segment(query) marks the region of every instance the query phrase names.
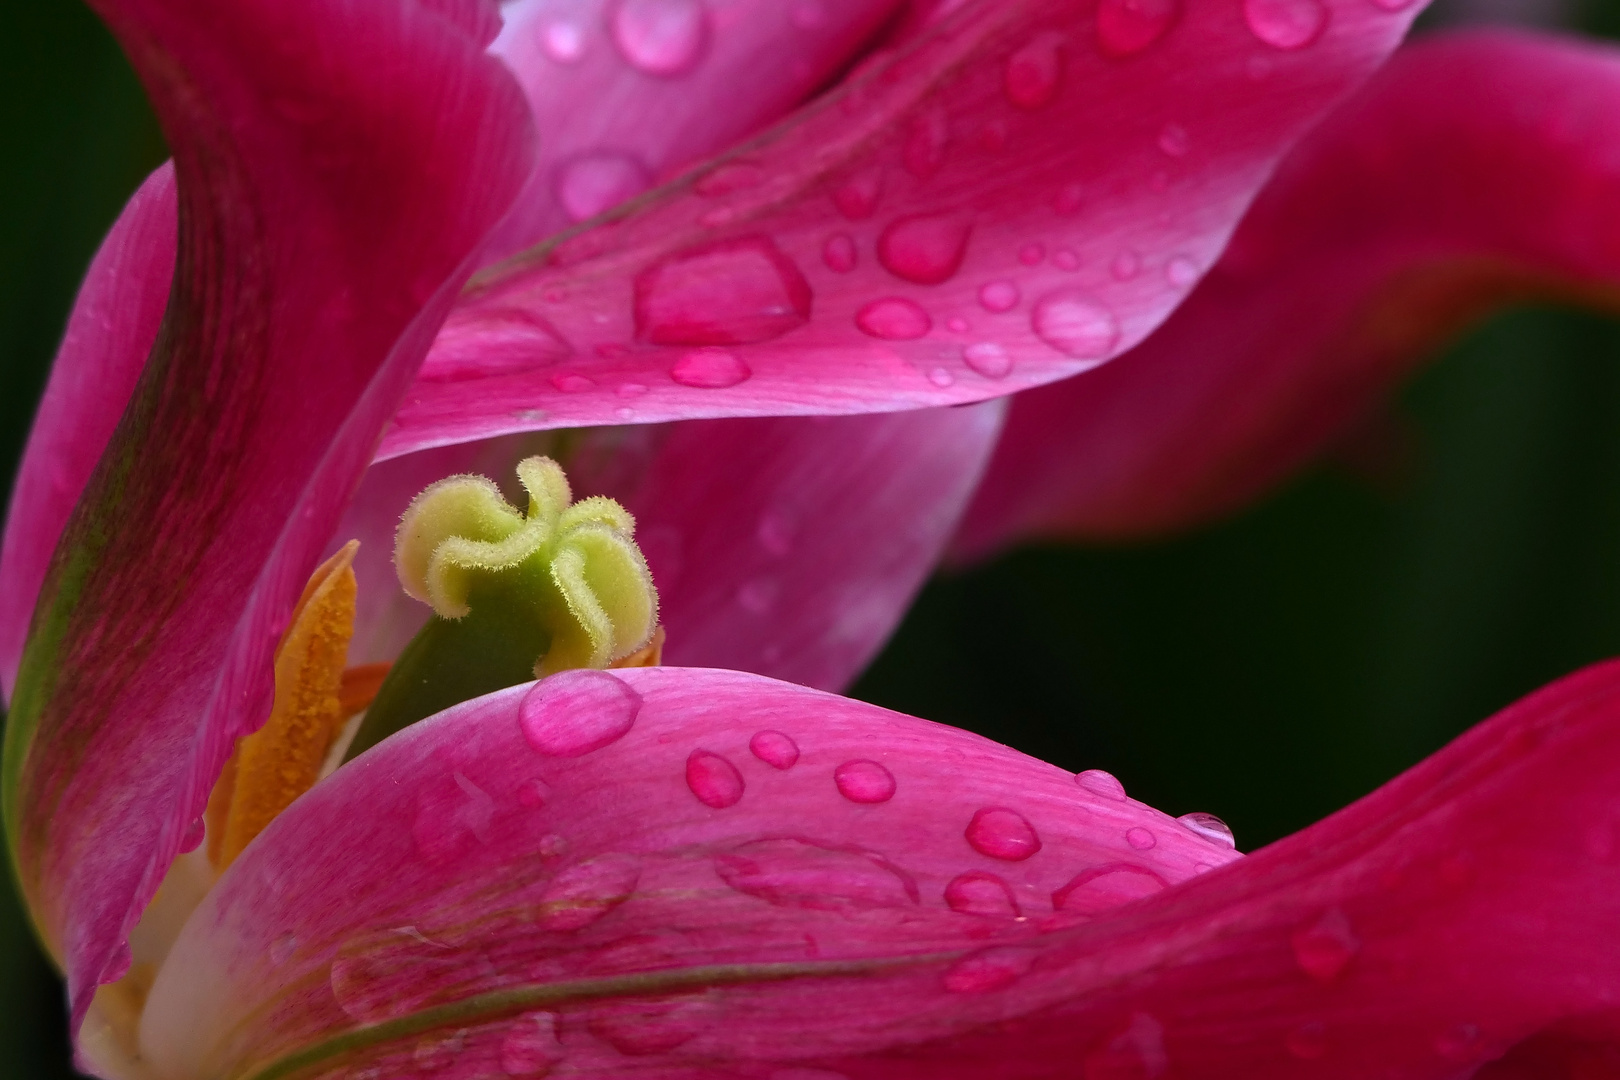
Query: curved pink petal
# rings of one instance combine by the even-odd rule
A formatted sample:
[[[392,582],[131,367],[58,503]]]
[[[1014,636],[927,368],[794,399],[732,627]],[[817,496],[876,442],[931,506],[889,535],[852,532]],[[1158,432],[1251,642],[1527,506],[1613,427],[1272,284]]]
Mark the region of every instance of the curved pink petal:
[[[504,28],[493,49],[514,71],[527,95],[542,142],[535,174],[495,238],[489,255],[506,256],[646,190],[674,168],[713,154],[781,116],[837,71],[898,5],[898,0],[737,0],[717,6],[700,0],[521,0],[503,7]]]
[[[663,1056],[677,1047],[718,1069],[740,1056],[782,1061],[860,1044],[914,1008],[905,998],[880,1004],[886,966],[871,958],[992,949],[1015,954],[1047,931],[1235,858],[1235,852],[1099,783],[1093,792],[1065,772],[979,738],[853,701],[743,673],[667,668],[574,673],[478,699],[404,731],[313,789],[244,853],[190,920],[153,988],[142,1024],[142,1052],[165,1078],[248,1075],[318,1039],[483,993],[657,971],[679,978],[691,966],[753,965],[818,972],[872,972],[871,988],[837,1006],[832,988],[855,990],[848,977],[787,987],[800,1006],[793,1046],[766,1047],[758,1038],[783,1020],[782,1003],[759,997],[768,1012],[738,1025],[753,990],[706,992],[689,978],[673,999],[582,1001],[557,1020],[555,1040],[526,1048],[553,1053],[586,1072],[678,1063]],[[452,1075],[499,1074],[518,1010],[466,1019]],[[403,1056],[433,1057],[454,1030],[406,1038]],[[962,1020],[999,1006],[961,998]]]
[[[10,698],[38,592],[62,529],[128,401],[158,332],[173,273],[176,238],[175,190],[171,164],[157,169],[134,194],[92,261],[73,308],[13,487],[0,554],[0,689]]]
[[[99,981],[118,977],[130,954],[122,942],[179,848],[195,839],[194,825],[235,736],[255,727],[268,711],[271,653],[291,607],[478,247],[526,177],[530,134],[521,95],[504,70],[456,27],[477,13],[472,5],[265,0],[220,6],[184,0],[110,0],[98,6],[146,82],[174,153],[180,210],[176,282],[163,325],[130,403],[62,536],[18,675],[6,737],[7,825],[20,878],[39,927],[67,970],[76,1022]]]
[[[760,138],[596,224],[484,273],[447,323],[383,446],[383,456],[504,431],[611,423],[626,391],[636,393],[642,420],[728,415],[882,411],[991,398],[1093,367],[1136,343],[1157,325],[1219,253],[1233,225],[1284,149],[1386,56],[1403,34],[1415,7],[1394,13],[1362,0],[1171,0],[1150,6],[1081,0],[964,3],[892,52],[875,55],[836,91]]]
[[[1620,912],[1620,663],[1580,672],[1508,710],[1371,796],[1304,832],[1234,863],[1231,849],[1133,801],[1101,776],[1074,777],[970,735],[751,675],[683,669],[573,674],[466,703],[392,739],[309,793],[247,850],[188,924],[147,1000],[142,1049],[168,1076],[334,1074],[339,1066],[401,1074],[414,1065],[458,1077],[564,1068],[590,1075],[838,1075],[857,1078],[985,1076],[1451,1078],[1502,1055],[1532,1062],[1602,1060],[1620,1041],[1620,953],[1611,930]]]
[[[1021,395],[1010,412],[1008,430],[958,544],[974,555],[1020,534],[1118,536],[1170,530],[1228,512],[1282,478],[1350,427],[1440,342],[1496,306],[1532,298],[1578,299],[1613,309],[1620,301],[1620,190],[1614,149],[1620,137],[1620,54],[1613,47],[1521,33],[1473,32],[1427,38],[1405,50],[1295,150],[1244,220],[1226,256],[1166,325],[1121,361],[1082,379]]]
[[[1000,430],[1000,402],[971,407],[852,417],[736,419],[593,429],[569,434],[562,445],[543,447],[565,463],[577,495],[608,494],[631,510],[660,595],[660,619],[666,630],[665,663],[733,668],[836,691],[849,683],[885,642],[940,557],[975,487]],[[518,458],[542,449],[525,439],[451,445],[385,461],[370,468],[334,539],[362,541],[355,565],[361,597],[350,663],[392,660],[425,620],[428,609],[399,590],[391,560],[394,528],[412,497],[429,483],[460,471],[507,477]]]

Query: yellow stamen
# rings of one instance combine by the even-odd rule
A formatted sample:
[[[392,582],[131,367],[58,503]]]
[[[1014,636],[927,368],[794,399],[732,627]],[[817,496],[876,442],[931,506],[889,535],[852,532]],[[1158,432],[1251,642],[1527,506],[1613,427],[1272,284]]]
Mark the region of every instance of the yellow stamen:
[[[375,664],[345,672],[347,649],[353,631],[357,585],[351,564],[359,543],[352,541],[315,571],[306,587],[276,653],[274,702],[270,716],[259,730],[238,740],[235,751],[211,796],[207,816],[210,860],[220,871],[227,867],[255,836],[315,782],[329,750],[347,719],[368,705],[384,672]]]

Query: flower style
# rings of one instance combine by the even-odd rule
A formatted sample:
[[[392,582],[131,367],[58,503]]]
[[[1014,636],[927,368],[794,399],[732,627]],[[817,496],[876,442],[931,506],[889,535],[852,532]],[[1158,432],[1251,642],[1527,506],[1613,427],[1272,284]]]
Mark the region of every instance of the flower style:
[[[109,1076],[534,1075],[563,1070],[810,1076],[1082,1071],[1089,1076],[1284,1074],[1306,1062],[1326,1075],[1455,1075],[1512,1047],[1522,1061],[1603,1061],[1614,958],[1587,947],[1611,918],[1614,839],[1611,667],[1579,675],[1500,717],[1369,799],[1305,833],[1243,860],[1212,820],[1175,821],[1133,801],[1104,773],[1068,774],[967,735],[750,673],[682,668],[568,672],[471,700],[397,733],[305,793],[190,898],[183,859],[232,745],[270,714],[269,663],[309,571],[334,542],[384,531],[421,483],[517,448],[456,443],[540,428],[775,413],[854,412],[974,401],[1093,367],[1142,340],[1196,282],[1279,154],[1393,47],[1411,14],[1359,2],[925,4],[892,29],[893,44],[799,117],[605,217],[460,283],[478,266],[623,196],[704,147],[697,135],[659,130],[642,156],[558,139],[533,169],[523,98],[482,46],[494,39],[529,94],[545,143],[550,63],[590,93],[660,96],[681,77],[722,99],[744,69],[770,88],[700,138],[734,138],[819,80],[881,17],[884,5],[800,5],[791,17],[819,35],[806,66],[759,70],[782,9],[632,0],[603,8],[616,70],[547,6],[508,8],[504,32],[483,4],[241,3],[225,13],[174,0],[102,5],[150,87],[177,156],[136,198],[90,272],[18,489],[6,547],[7,827],[40,931],[66,968],[85,1061]],[[997,429],[994,408],[818,422],[747,420],[585,440],[582,460],[642,455],[635,490],[684,543],[650,565],[681,566],[662,596],[672,659],[769,664],[835,686],[864,658],[949,530]],[[361,573],[359,660],[397,651],[401,624]],[[851,625],[815,585],[895,579]],[[728,599],[809,627],[762,644]],[[174,296],[161,316],[153,254],[178,238]],[[758,548],[780,560],[777,596],[750,593]],[[861,546],[863,523],[915,520],[914,536]],[[801,497],[798,520],[772,514],[778,489]],[[869,450],[900,483],[860,476]],[[19,626],[41,595],[25,651]],[[1561,923],[1552,954],[1535,935]]]

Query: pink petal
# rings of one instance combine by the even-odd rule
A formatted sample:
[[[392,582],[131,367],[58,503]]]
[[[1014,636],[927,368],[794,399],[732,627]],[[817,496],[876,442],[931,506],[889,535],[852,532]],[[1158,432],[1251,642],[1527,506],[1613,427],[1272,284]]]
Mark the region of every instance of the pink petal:
[[[1620,53],[1611,47],[1519,33],[1473,32],[1427,38],[1405,50],[1295,151],[1245,219],[1227,255],[1165,326],[1126,359],[1088,377],[1019,397],[1006,435],[958,545],[973,555],[1021,534],[1119,536],[1171,530],[1230,511],[1286,476],[1363,417],[1422,358],[1468,323],[1503,304],[1537,298],[1588,301],[1610,308],[1620,275],[1620,222],[1615,147],[1620,140]]]
[[[501,988],[718,964],[801,965],[814,972],[920,953],[990,954],[957,970],[957,979],[991,981],[1046,929],[1083,923],[1108,908],[1237,856],[1142,804],[1081,788],[1072,774],[967,734],[803,688],[741,673],[665,668],[612,673],[574,672],[460,705],[389,740],[310,792],[251,846],[192,917],[153,988],[143,1023],[143,1050],[164,1077],[225,1075],[336,1033]],[[588,1071],[667,1061],[666,1053],[734,1061],[740,1055],[780,1061],[864,1045],[896,1019],[934,1030],[948,1001],[968,1019],[999,1008],[993,997],[930,994],[932,1006],[880,998],[888,973],[863,990],[846,978],[788,985],[797,1005],[821,1002],[791,1022],[791,1043],[758,1041],[784,1019],[781,1000],[743,1021],[755,990],[579,1003],[555,1024],[570,1064]],[[468,1017],[454,1075],[497,1074],[516,1008],[503,1017]],[[433,1057],[456,1029],[406,1038],[403,1055]],[[1065,894],[1066,909],[1054,913],[1052,896],[1085,872],[1108,869]],[[1156,844],[1143,851],[1126,838],[1131,829],[1151,830]],[[825,995],[836,986],[857,994],[840,1005]],[[932,986],[945,965],[924,962]]]
[[[269,0],[205,6],[186,0],[111,0],[99,6],[149,87],[175,157],[181,217],[175,289],[152,356],[57,549],[15,688],[7,738],[8,820],[17,868],[37,924],[67,970],[76,1022],[99,981],[120,975],[124,938],[197,818],[234,737],[258,725],[268,709],[271,654],[288,613],[483,237],[527,176],[529,131],[521,96],[503,69],[445,19],[413,4]],[[103,347],[124,357],[129,343],[105,339]],[[464,22],[474,8],[450,4]]]
[[[0,685],[9,701],[38,592],[61,531],[128,401],[158,331],[172,278],[176,238],[176,213],[173,168],[166,164],[154,172],[135,193],[93,259],[72,310],[13,489],[0,554]]]
[[[839,88],[780,127],[614,216],[484,273],[443,330],[382,449],[383,456],[504,431],[611,423],[623,385],[648,386],[639,408],[645,420],[727,415],[881,411],[990,398],[1091,368],[1142,340],[1187,291],[1175,267],[1207,268],[1281,152],[1372,69],[1402,36],[1416,7],[1393,13],[1362,0],[1250,0],[1247,6],[1210,0],[1163,4],[1164,18],[1130,9],[1099,30],[1082,0],[1040,0],[1026,4],[964,3],[896,50],[873,57]]]
[[[392,739],[304,797],[248,850],[188,924],[148,1000],[142,1048],[173,1076],[223,1075],[337,1037],[389,1075],[449,1051],[459,1077],[489,1072],[513,1043],[583,1071],[713,1077],[804,1067],[850,1077],[1293,1077],[1457,1078],[1500,1054],[1531,1062],[1603,1060],[1619,1042],[1620,950],[1611,931],[1620,913],[1620,663],[1574,675],[1509,709],[1404,776],[1324,822],[1245,859],[1156,812],[973,736],[754,676],[676,669],[570,674],[461,705]],[[570,740],[605,731],[617,737],[575,757],[539,753],[565,726]]]
[[[779,117],[835,73],[896,6],[896,0],[736,0],[716,7],[697,0],[589,0],[585,3],[521,0],[503,7],[505,26],[493,49],[515,72],[527,95],[543,142],[535,173],[492,246],[491,255],[508,255],[647,189],[675,168],[717,152]]]

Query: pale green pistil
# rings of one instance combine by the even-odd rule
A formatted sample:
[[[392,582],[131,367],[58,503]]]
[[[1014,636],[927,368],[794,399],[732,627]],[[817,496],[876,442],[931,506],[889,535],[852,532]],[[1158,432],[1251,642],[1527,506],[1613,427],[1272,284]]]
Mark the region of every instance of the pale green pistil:
[[[657,596],[643,556],[633,540],[634,518],[614,500],[595,496],[574,502],[563,469],[547,457],[531,457],[517,464],[518,478],[529,498],[527,515],[508,503],[494,483],[483,476],[457,475],[435,483],[418,495],[403,516],[396,537],[395,564],[404,591],[434,608],[434,616],[403,651],[381,687],[347,755],[351,757],[407,725],[461,701],[567,668],[605,668],[647,646],[657,626]]]

